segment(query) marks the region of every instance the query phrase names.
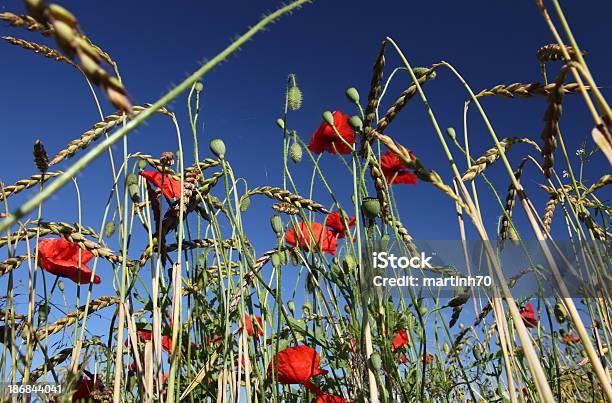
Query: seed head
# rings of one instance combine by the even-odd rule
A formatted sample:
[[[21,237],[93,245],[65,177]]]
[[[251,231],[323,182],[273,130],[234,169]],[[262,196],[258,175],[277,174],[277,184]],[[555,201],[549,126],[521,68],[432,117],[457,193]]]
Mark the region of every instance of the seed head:
[[[115,233],[116,227],[115,222],[113,221],[109,221],[105,226],[104,232],[104,236],[105,238],[109,238]]]
[[[210,141],[209,147],[213,154],[219,158],[220,159],[224,159],[224,156],[226,152],[226,147],[223,141],[223,140],[217,138]]]
[[[45,173],[49,167],[49,159],[45,149],[41,141],[36,139],[33,152],[35,164],[38,169],[41,173]]]
[[[302,160],[302,154],[303,156],[302,148],[300,144],[296,142],[294,142],[290,148],[290,156],[292,161],[297,164],[298,163]]]
[[[291,110],[298,110],[301,106],[303,97],[301,91],[297,85],[294,85],[289,88],[287,95],[287,99],[288,105]]]
[[[378,199],[373,197],[363,198],[362,205],[362,209],[365,216],[371,219],[373,219],[380,215],[381,208],[380,203]]]

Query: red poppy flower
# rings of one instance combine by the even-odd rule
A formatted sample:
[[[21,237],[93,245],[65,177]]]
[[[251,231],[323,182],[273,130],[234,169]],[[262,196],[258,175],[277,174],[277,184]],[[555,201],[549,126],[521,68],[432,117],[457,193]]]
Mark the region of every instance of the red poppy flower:
[[[400,362],[403,364],[406,364],[408,360],[406,355],[402,355],[400,358]]]
[[[538,321],[531,303],[529,303],[525,305],[527,306],[521,308],[520,310],[520,314],[527,328],[533,328],[537,327]]]
[[[309,222],[312,232],[315,237],[322,251],[334,255],[337,247],[337,240],[335,234],[331,231],[323,227],[322,224],[315,222]],[[296,228],[292,228],[287,231],[285,238],[287,243],[294,247],[297,245],[297,241],[299,238],[300,247],[304,250],[310,250],[313,245],[311,241],[311,233],[307,222],[300,222],[297,227],[298,231],[298,235],[296,238]]]
[[[253,337],[255,333],[257,338],[263,336],[263,328],[262,321],[261,317],[256,315],[254,316],[255,320],[256,331],[254,332],[250,315],[246,314],[244,320],[244,325],[249,336]]]
[[[41,240],[38,245],[38,265],[44,270],[58,276],[68,278],[77,283],[89,283],[93,273],[85,264],[92,259],[93,255],[90,251],[80,249],[77,243],[72,243],[62,237],[60,238],[46,238]],[[98,284],[102,281],[98,275],[94,275],[93,284]],[[79,266],[79,249],[81,260]]]
[[[319,368],[320,360],[319,354],[313,349],[304,345],[300,345],[295,347],[290,347],[280,351],[276,357],[269,363],[267,370],[267,374],[270,378],[274,377],[282,384],[302,384],[314,392],[318,395],[323,394],[315,385],[310,382],[310,378],[319,375],[325,375],[329,372]]]
[[[164,335],[162,338],[161,343],[162,349],[166,352],[170,352],[172,348],[172,339],[170,336]]]
[[[317,396],[316,403],[349,403],[348,401],[339,396],[331,395],[329,395],[324,393],[322,394]]]
[[[344,238],[346,234],[347,230],[343,222],[339,211],[337,211],[332,213],[328,214],[325,222],[326,226],[330,228],[336,235],[337,233],[338,238]],[[355,217],[351,215],[348,219],[349,228],[350,227],[354,226],[355,222]]]
[[[579,336],[573,335],[565,334],[562,339],[562,343],[567,344],[572,344],[579,343],[581,340]]]
[[[341,112],[335,111],[333,114],[333,119],[335,128],[345,141],[342,141],[331,126],[327,122],[323,122],[317,130],[313,133],[308,148],[314,153],[319,154],[326,151],[332,154],[340,153],[341,154],[350,154],[352,150],[345,142],[349,144],[354,144],[355,140],[355,135],[349,123],[349,117]]]
[[[181,182],[172,178],[166,174],[163,180],[163,187],[162,192],[167,198],[171,199],[179,197],[181,192]],[[162,174],[157,171],[140,171],[140,176],[144,177],[147,181],[154,185],[158,188],[161,188],[162,184]]]
[[[434,357],[433,355],[429,353],[425,353],[423,356],[423,363],[427,365],[432,363],[434,359]]]
[[[389,150],[381,156],[381,168],[388,184],[416,184],[417,178],[413,173],[409,172],[405,166],[401,162],[400,158],[395,154]],[[416,158],[412,152],[409,152],[411,158],[415,159]]]
[[[137,339],[139,342],[143,342],[152,340],[152,332],[147,330],[138,330],[137,333]],[[163,336],[161,342],[162,347],[165,352],[169,352],[172,347],[172,342],[171,337],[167,336]],[[128,340],[126,339],[123,345],[128,346]]]
[[[408,344],[409,342],[409,337],[405,329],[399,329],[394,338],[392,342],[392,346],[394,350],[396,350]]]

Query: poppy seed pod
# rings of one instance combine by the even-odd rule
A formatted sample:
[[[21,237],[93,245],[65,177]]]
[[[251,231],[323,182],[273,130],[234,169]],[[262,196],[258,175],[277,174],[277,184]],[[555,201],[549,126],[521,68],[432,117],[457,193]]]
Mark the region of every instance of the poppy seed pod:
[[[301,107],[302,101],[302,93],[300,89],[295,85],[294,85],[289,88],[287,95],[287,99],[288,105],[291,110],[297,110]]]
[[[295,313],[295,304],[294,300],[289,300],[287,303],[288,310],[293,314]]]
[[[302,307],[302,309],[303,315],[308,316],[311,314],[312,308],[309,302],[305,302]]]
[[[378,199],[373,197],[363,198],[362,204],[362,208],[364,215],[368,218],[373,219],[380,215],[381,208],[380,203]]]
[[[379,353],[374,353],[370,355],[370,362],[372,367],[376,370],[380,370],[382,367],[382,359]]]
[[[220,139],[214,139],[210,141],[209,147],[212,153],[220,159],[223,159],[226,152],[226,148],[224,142]]]
[[[334,125],[334,118],[332,112],[328,111],[324,111],[322,115],[324,121],[328,124],[333,127]]]
[[[446,130],[448,136],[453,140],[455,140],[456,136],[455,129],[452,127],[448,127]]]
[[[105,238],[109,238],[115,233],[116,227],[115,222],[113,221],[109,221],[105,226],[104,232],[104,236]]]
[[[144,171],[144,168],[145,170],[147,166],[147,162],[144,160],[140,160],[138,163],[138,167],[139,171]]]
[[[283,130],[285,129],[285,123],[283,119],[279,118],[276,121],[276,123],[279,127],[280,128]]]
[[[290,148],[290,156],[292,161],[297,164],[301,161],[303,155],[302,148],[300,144],[296,142],[294,142]]]
[[[135,203],[137,203],[140,201],[140,197],[139,188],[137,184],[133,184],[128,186],[128,192],[132,201]]]
[[[359,104],[359,98],[360,100],[359,94],[356,88],[352,87],[350,88],[348,88],[345,93],[348,99],[352,102],[356,104]]]
[[[277,215],[273,215],[270,220],[271,226],[276,235],[281,235],[283,232],[283,223],[281,217]]]
[[[138,179],[136,175],[134,174],[129,174],[126,179],[126,186],[135,185],[139,184],[138,183]]]
[[[349,119],[349,124],[353,130],[357,131],[361,131],[363,127],[363,123],[360,117],[355,115]]]
[[[200,92],[203,91],[203,83],[199,81],[197,82],[196,83],[194,88],[196,92]]]

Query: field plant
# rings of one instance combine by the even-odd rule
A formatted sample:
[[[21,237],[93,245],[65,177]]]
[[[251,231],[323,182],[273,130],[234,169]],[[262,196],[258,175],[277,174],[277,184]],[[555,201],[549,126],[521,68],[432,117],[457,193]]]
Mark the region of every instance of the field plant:
[[[6,29],[15,32],[4,41],[77,69],[90,86],[101,120],[65,142],[67,147],[49,155],[43,141],[33,138],[34,165],[17,181],[7,182],[8,172],[1,173],[0,276],[5,292],[0,301],[1,381],[6,384],[60,384],[63,392],[43,396],[49,401],[137,402],[424,402],[554,402],[612,401],[610,374],[612,325],[610,291],[609,207],[604,196],[612,176],[588,177],[588,163],[596,158],[612,163],[612,112],[592,74],[557,0],[535,2],[555,42],[538,50],[534,68],[542,77],[541,83],[495,84],[483,90],[472,89],[456,67],[444,61],[419,68],[391,37],[382,38],[378,54],[372,54],[372,79],[367,95],[349,87],[344,111],[323,111],[310,138],[291,122],[304,97],[294,73],[277,92],[285,105],[276,121],[282,148],[283,183],[253,187],[231,164],[246,150],[226,148],[222,138],[207,138],[200,131],[204,76],[269,24],[309,2],[297,0],[268,15],[160,99],[149,104],[134,105],[114,59],[86,35],[87,30],[68,9],[40,0],[26,0],[24,9],[0,13]],[[469,227],[483,246],[481,267],[496,280],[488,290],[459,289],[451,296],[421,295],[407,291],[388,298],[372,288],[366,262],[370,252],[392,246],[408,257],[420,255],[419,244],[402,223],[403,206],[396,204],[394,192],[416,183],[433,187],[457,215],[458,242],[466,242]],[[45,213],[45,202],[65,185],[72,185],[79,198],[78,174],[105,153],[114,185],[102,191],[98,208],[104,211],[102,222],[68,222]],[[486,97],[504,97],[520,103],[522,98],[541,97],[547,106],[539,136],[501,137],[489,120],[483,104]],[[385,132],[408,103],[427,114],[432,124],[432,147],[439,146],[449,165],[434,167]],[[562,127],[562,106],[566,97],[582,98],[593,118],[592,137],[578,152],[580,165],[571,165]],[[156,156],[129,146],[129,133],[152,117],[170,121],[178,148]],[[447,85],[465,93],[464,128],[446,128],[427,98],[428,85]],[[536,240],[546,263],[506,277],[499,252],[504,244],[519,246]],[[553,279],[553,292],[515,296],[512,290],[526,272]],[[470,147],[467,112],[474,109],[485,125],[491,148],[483,151]],[[243,223],[252,203],[268,203],[272,210],[252,229]],[[341,194],[329,184],[324,159],[343,175],[350,191]],[[560,266],[572,268],[584,282],[579,295],[570,290]],[[412,80],[399,95],[386,90],[401,70]],[[558,236],[573,247],[573,255],[561,250],[550,232],[554,221],[563,227]],[[487,168],[502,164],[508,174],[501,183],[487,179]],[[496,217],[481,215],[481,202],[486,198],[500,208]],[[172,108],[186,108],[190,124],[182,128]],[[459,275],[455,268],[436,266],[428,269],[441,276]],[[99,283],[112,284],[112,294],[94,297]],[[19,38],[22,29],[40,34],[40,43]],[[267,250],[255,250],[252,237],[270,239]],[[26,397],[3,389],[3,399],[22,402]],[[524,157],[513,167],[506,155],[515,152]],[[297,172],[308,172],[308,184],[295,180]],[[535,195],[549,200],[543,208],[536,208]],[[14,287],[21,272],[26,288]],[[528,224],[519,232],[517,219]],[[10,202],[26,194],[22,204]]]

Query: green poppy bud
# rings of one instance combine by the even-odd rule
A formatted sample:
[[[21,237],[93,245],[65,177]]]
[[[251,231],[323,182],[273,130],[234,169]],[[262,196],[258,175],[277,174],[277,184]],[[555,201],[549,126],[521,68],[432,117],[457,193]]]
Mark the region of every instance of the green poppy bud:
[[[104,232],[104,236],[105,238],[109,238],[115,233],[116,227],[115,222],[113,221],[109,221],[105,226]]]
[[[368,218],[373,219],[378,216],[379,216],[381,209],[380,203],[378,199],[373,197],[368,197],[363,199],[362,204],[362,208],[364,215]]]
[[[138,163],[138,167],[139,171],[144,171],[146,168],[148,164],[147,165],[147,161],[143,160],[140,160]]]
[[[277,268],[280,267],[281,263],[280,261],[280,257],[278,253],[274,253],[271,257],[271,260],[273,267]]]
[[[448,127],[446,130],[448,136],[453,140],[455,140],[456,136],[456,133],[454,128],[452,127]]]
[[[380,370],[382,367],[382,359],[379,353],[374,353],[370,355],[370,362],[372,366],[372,368],[376,370]]]
[[[283,130],[285,129],[285,123],[283,119],[282,118],[278,118],[276,121],[276,123],[279,127],[280,128]]]
[[[128,186],[128,192],[131,199],[134,203],[138,203],[140,200],[140,196],[139,189],[138,185],[134,184],[132,184]]]
[[[381,236],[380,243],[380,247],[381,251],[386,251],[389,245],[390,240],[390,236],[387,234],[383,234],[385,235]]]
[[[302,101],[302,93],[300,89],[295,85],[289,88],[287,95],[287,99],[288,105],[291,110],[297,110],[301,107]]]
[[[287,306],[290,312],[293,314],[295,313],[295,304],[294,300],[290,300],[287,302]]]
[[[223,159],[226,152],[226,148],[224,143],[223,140],[219,139],[214,139],[210,141],[209,147],[213,154],[220,159]]]
[[[451,351],[450,348],[449,344],[445,342],[443,346],[444,353],[447,355],[449,355]]]
[[[351,307],[347,304],[344,305],[344,310],[347,315],[350,315],[351,313]]]
[[[135,185],[139,184],[138,183],[138,177],[134,174],[129,174],[126,179],[126,186]]]
[[[302,307],[302,309],[303,315],[308,316],[311,314],[312,308],[310,304],[311,303],[305,302]]]
[[[349,118],[349,125],[356,131],[361,131],[363,127],[363,123],[360,117],[355,115]]]
[[[196,83],[194,88],[196,92],[200,92],[202,91],[204,87],[202,82],[200,81],[196,82]]]
[[[301,161],[303,155],[302,148],[300,144],[296,142],[294,142],[290,148],[290,156],[292,161],[297,164]]]
[[[61,292],[65,291],[64,290],[64,282],[61,280],[59,280],[58,283],[58,287]]]
[[[279,253],[281,264],[282,265],[287,265],[287,264],[289,260],[289,251],[286,249],[280,252]]]
[[[345,93],[346,93],[347,98],[352,102],[356,104],[359,104],[359,94],[356,88],[352,87],[350,88],[348,88]]]
[[[48,315],[50,311],[50,306],[46,304],[44,304],[39,307],[38,314],[38,327],[40,327],[44,326],[47,321]]]
[[[290,254],[291,262],[293,266],[298,266],[299,264],[299,260],[297,254],[295,252],[291,252]]]
[[[472,351],[474,359],[477,361],[480,361],[481,355],[481,351],[480,347],[476,345],[477,346],[474,346]]]
[[[245,196],[247,197],[242,198],[240,202],[240,211],[242,212],[246,212],[250,206],[251,201],[249,196]]]
[[[273,215],[270,220],[271,226],[276,235],[281,235],[283,232],[283,223],[281,217],[277,215]]]
[[[332,112],[328,111],[324,111],[322,115],[324,121],[331,126],[334,126],[334,121]]]
[[[560,303],[556,303],[554,307],[554,314],[556,318],[559,323],[563,323],[567,320],[568,314],[566,309],[564,305]]]

